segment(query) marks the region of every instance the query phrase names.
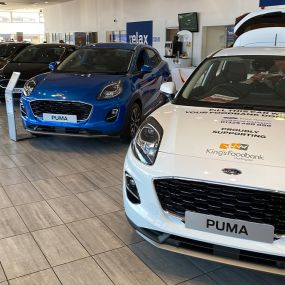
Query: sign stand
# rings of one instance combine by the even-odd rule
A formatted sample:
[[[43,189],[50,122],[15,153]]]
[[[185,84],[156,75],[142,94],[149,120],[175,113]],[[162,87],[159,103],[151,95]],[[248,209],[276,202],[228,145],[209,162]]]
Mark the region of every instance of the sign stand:
[[[14,106],[13,95],[13,91],[17,83],[20,76],[20,73],[18,72],[13,72],[13,73],[7,86],[5,92],[6,109],[7,113],[8,123],[9,136],[11,140],[16,141],[17,141],[17,134],[15,116]]]

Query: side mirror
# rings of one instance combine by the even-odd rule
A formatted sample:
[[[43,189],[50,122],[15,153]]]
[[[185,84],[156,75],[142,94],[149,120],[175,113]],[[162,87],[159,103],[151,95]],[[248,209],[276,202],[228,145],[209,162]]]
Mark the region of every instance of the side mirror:
[[[165,82],[167,83],[163,83],[160,88],[161,93],[165,95],[170,101],[172,101],[176,93],[177,92],[175,83],[173,82]]]
[[[141,68],[141,73],[145,74],[146,73],[150,73],[154,70],[153,69],[151,66],[147,65],[143,65]]]
[[[58,62],[51,62],[49,65],[49,69],[52,71],[56,70],[58,66]]]

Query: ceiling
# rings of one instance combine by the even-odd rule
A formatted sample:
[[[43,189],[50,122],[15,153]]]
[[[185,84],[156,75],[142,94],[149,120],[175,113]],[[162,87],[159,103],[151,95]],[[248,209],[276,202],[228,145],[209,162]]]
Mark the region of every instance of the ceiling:
[[[47,5],[51,5],[63,2],[71,1],[69,0],[5,0],[0,0],[0,4],[4,2],[5,3],[8,5],[0,5],[0,10],[13,10],[17,9],[24,10],[35,10],[44,9]]]

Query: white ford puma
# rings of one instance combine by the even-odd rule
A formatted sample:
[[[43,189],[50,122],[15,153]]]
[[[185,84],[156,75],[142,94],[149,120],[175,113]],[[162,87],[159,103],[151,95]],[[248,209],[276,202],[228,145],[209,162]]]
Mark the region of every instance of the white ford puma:
[[[244,48],[240,47],[220,51],[206,59],[195,71],[173,100],[153,113],[141,126],[129,149],[125,162],[124,194],[125,212],[130,222],[140,235],[157,247],[214,261],[280,274],[284,274],[285,260],[285,93],[285,48]],[[174,83],[165,83],[161,88],[164,93],[175,94]]]

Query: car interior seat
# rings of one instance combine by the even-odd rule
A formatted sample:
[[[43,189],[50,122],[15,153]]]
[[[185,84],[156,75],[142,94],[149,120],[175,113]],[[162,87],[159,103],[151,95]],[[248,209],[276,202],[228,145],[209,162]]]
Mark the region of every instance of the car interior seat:
[[[224,77],[225,77],[227,82],[225,83],[237,83],[242,82],[247,80],[248,70],[245,63],[244,62],[228,61],[225,65],[223,72]]]

